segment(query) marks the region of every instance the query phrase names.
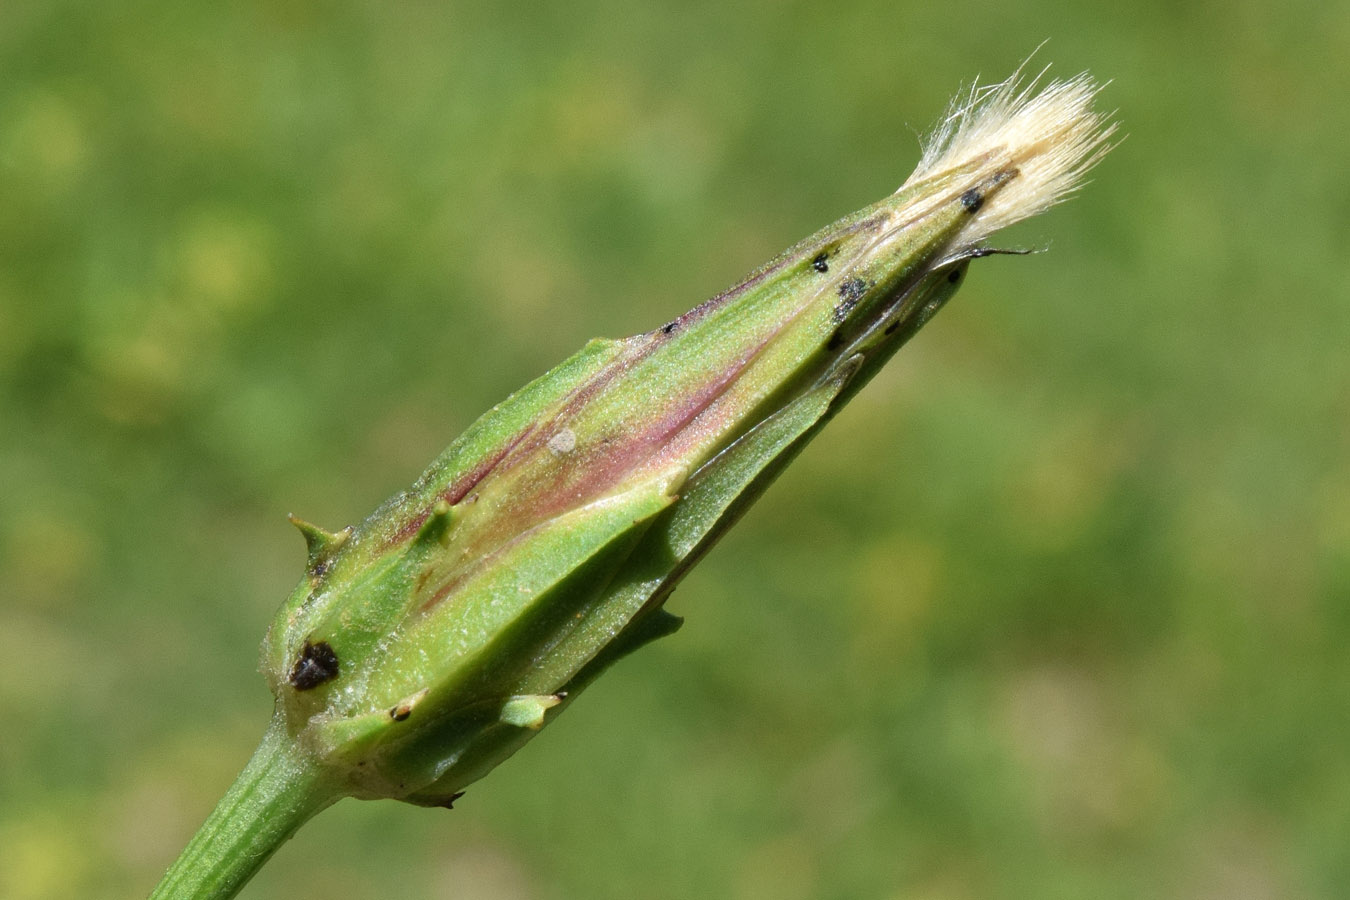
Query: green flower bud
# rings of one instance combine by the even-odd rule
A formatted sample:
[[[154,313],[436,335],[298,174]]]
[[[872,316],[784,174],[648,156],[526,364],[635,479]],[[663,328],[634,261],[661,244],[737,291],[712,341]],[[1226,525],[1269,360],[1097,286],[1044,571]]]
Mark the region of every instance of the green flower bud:
[[[679,626],[660,606],[679,578],[845,399],[955,292],[968,261],[987,252],[981,242],[991,231],[1056,199],[1079,175],[1103,137],[1086,106],[1093,88],[1081,81],[1051,87],[1035,99],[1007,96],[970,121],[899,192],[814,234],[727,291],[656,331],[619,341],[597,341],[486,414],[411,487],[359,525],[334,534],[297,520],[310,548],[307,574],[278,614],[265,643],[264,668],[290,733],[355,795],[445,805],[558,714],[600,669],[632,649]]]
[[[1080,78],[1048,86],[1034,97],[1009,85],[978,93],[953,111],[913,176],[894,194],[817,232],[726,291],[655,331],[622,340],[598,340],[492,409],[446,450],[414,484],[356,526],[332,533],[295,519],[309,546],[306,574],[279,611],[264,642],[263,669],[277,700],[277,714],[262,751],[282,762],[252,764],[220,809],[247,806],[252,790],[300,816],[344,794],[444,806],[548,724],[606,665],[680,625],[662,604],[681,578],[854,392],[954,294],[971,259],[989,254],[988,235],[1065,197],[1102,153],[1111,130],[1089,109],[1096,87]],[[278,799],[265,774],[283,765],[307,778],[309,801]],[[228,873],[223,850],[211,864]]]

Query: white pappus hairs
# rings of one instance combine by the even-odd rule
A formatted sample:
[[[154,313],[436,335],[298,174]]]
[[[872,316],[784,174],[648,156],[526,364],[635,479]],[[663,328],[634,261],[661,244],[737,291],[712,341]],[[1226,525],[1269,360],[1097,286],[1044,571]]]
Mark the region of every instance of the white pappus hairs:
[[[982,87],[977,82],[957,97],[925,143],[922,159],[902,188],[958,168],[972,167],[971,183],[979,183],[995,177],[1006,181],[975,213],[962,238],[972,246],[994,232],[1043,211],[1072,194],[1082,184],[1084,175],[1114,146],[1110,139],[1117,130],[1109,115],[1093,111],[1092,104],[1101,87],[1086,72],[1065,80],[1053,80],[1036,92],[1045,70],[1023,84],[1020,67],[1007,81]]]

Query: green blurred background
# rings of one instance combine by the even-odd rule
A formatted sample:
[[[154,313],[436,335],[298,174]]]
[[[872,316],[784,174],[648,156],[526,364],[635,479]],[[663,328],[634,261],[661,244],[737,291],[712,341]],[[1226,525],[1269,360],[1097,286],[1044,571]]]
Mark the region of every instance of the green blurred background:
[[[552,728],[447,812],[349,800],[315,820],[246,889],[246,898],[618,898],[1336,898],[1350,892],[1350,168],[1350,6],[1343,2],[985,2],[488,4],[5,0],[0,23],[0,898],[132,898],[146,893],[250,753],[271,708],[255,659],[265,622],[302,571],[302,546],[285,513],[341,527],[402,487],[478,413],[595,335],[621,336],[659,325],[818,226],[894,190],[919,156],[917,139],[964,80],[1003,77],[1046,37],[1037,61],[1114,80],[1104,96],[1128,132],[1079,199],[1007,236],[1052,252],[980,263],[960,296],[824,434],[672,599],[685,630],[621,664]]]

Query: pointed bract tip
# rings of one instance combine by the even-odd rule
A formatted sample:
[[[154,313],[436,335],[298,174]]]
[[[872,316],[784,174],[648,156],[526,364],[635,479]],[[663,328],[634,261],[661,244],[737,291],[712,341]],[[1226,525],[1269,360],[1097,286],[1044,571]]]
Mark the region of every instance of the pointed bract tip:
[[[533,730],[537,730],[543,726],[547,710],[554,708],[563,701],[565,694],[550,694],[548,695],[520,695],[509,698],[502,706],[500,720],[504,723]]]
[[[291,513],[287,518],[301,533],[306,541],[309,567],[313,568],[327,560],[350,539],[352,532],[351,526],[335,533],[330,532]]]
[[[420,544],[439,543],[444,541],[448,534],[453,523],[453,506],[443,497],[434,504],[427,518],[419,529],[415,541]]]

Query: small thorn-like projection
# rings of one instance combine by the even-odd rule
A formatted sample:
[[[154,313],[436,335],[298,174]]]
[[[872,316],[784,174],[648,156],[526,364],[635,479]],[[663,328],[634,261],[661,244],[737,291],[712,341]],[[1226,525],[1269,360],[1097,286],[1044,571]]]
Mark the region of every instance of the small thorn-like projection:
[[[443,498],[437,501],[428,517],[422,525],[417,534],[416,541],[423,544],[444,542],[453,523],[453,508],[449,502]]]
[[[339,660],[333,648],[325,641],[314,643],[306,641],[290,673],[288,681],[298,691],[309,690],[336,677],[339,673]]]
[[[327,573],[337,552],[345,545],[352,535],[352,528],[348,527],[336,533],[330,532],[292,514],[288,519],[301,533],[307,544],[308,561],[307,566],[312,575],[319,577]]]
[[[448,809],[452,809],[455,802],[465,795],[465,791],[457,791],[448,796],[440,805],[444,808]]]
[[[1018,256],[1029,255],[1037,251],[1030,249],[1018,248],[1014,249],[993,247],[976,247],[964,252],[960,258],[969,260],[982,258],[995,255],[1009,255]]]
[[[565,695],[559,694],[549,695],[520,695],[510,698],[503,704],[499,719],[504,723],[533,730],[537,730],[543,726],[546,711],[560,704]]]

